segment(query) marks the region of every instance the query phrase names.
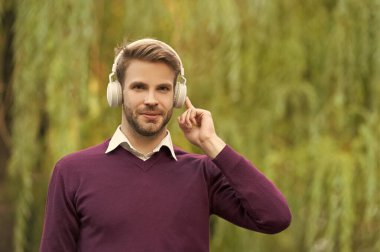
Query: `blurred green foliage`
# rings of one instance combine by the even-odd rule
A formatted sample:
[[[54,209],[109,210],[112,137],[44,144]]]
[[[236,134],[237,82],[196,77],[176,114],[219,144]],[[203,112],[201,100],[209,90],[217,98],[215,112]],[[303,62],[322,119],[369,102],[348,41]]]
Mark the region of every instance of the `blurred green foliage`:
[[[182,57],[188,82],[189,95],[195,105],[212,111],[218,133],[233,147],[255,163],[284,193],[293,211],[293,221],[289,229],[275,236],[253,233],[234,226],[216,217],[212,217],[212,230],[211,251],[380,251],[380,197],[378,184],[380,160],[380,53],[379,48],[380,0],[281,1],[243,0],[210,1],[204,0],[105,1],[77,0],[1,0],[0,15],[11,9],[15,13],[13,46],[14,66],[11,83],[14,97],[11,106],[11,156],[7,167],[14,205],[13,251],[38,251],[42,227],[47,182],[54,164],[61,156],[99,142],[111,136],[120,121],[120,110],[112,110],[106,105],[105,90],[114,55],[114,47],[125,40],[153,37],[170,43]],[[175,144],[189,151],[199,152],[187,142],[173,119],[170,128]]]

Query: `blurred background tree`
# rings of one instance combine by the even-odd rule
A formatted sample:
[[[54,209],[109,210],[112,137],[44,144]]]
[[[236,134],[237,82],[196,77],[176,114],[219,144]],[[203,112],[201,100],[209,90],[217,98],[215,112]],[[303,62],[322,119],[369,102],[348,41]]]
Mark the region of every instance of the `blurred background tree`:
[[[166,41],[178,51],[185,66],[189,95],[195,105],[212,111],[219,134],[232,146],[247,157],[278,185],[288,200],[293,213],[293,221],[290,228],[275,236],[257,234],[234,226],[216,217],[212,218],[211,251],[225,252],[230,251],[380,251],[380,195],[379,190],[380,168],[380,50],[380,0],[285,1],[239,0],[212,1],[200,0],[140,0],[93,1],[89,0],[0,0],[0,70],[0,251],[38,251],[42,227],[47,185],[54,163],[63,155],[97,143],[111,136],[120,120],[120,110],[108,109],[105,99],[105,90],[114,56],[114,47],[123,41],[151,37]],[[199,151],[187,143],[176,124],[171,122],[170,127],[175,144],[189,151]]]

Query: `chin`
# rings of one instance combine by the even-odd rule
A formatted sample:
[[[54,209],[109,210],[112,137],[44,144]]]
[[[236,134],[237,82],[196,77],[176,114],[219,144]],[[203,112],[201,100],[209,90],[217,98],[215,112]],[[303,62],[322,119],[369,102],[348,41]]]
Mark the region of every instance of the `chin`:
[[[147,137],[154,137],[158,135],[163,132],[163,129],[157,130],[151,130],[145,129],[141,130],[141,129],[137,132],[141,135]]]
[[[162,124],[162,122],[158,123],[145,123],[141,124],[141,122],[138,126],[138,128],[135,128],[135,131],[141,135],[143,136],[152,137],[156,136],[165,131],[165,125]]]

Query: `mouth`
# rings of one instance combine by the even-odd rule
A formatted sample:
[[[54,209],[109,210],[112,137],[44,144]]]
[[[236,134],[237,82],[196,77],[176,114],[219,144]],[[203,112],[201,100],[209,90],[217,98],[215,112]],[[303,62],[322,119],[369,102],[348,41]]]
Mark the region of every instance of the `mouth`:
[[[150,121],[157,120],[161,115],[162,117],[162,113],[158,111],[144,111],[139,114]]]

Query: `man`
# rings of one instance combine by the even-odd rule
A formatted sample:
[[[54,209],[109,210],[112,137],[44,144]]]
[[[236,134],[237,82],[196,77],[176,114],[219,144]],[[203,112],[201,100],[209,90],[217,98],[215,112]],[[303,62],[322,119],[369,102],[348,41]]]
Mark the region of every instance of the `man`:
[[[198,252],[209,251],[209,215],[215,214],[235,224],[248,229],[265,233],[274,233],[282,231],[290,224],[291,214],[284,198],[278,189],[248,161],[230,147],[216,134],[211,113],[203,109],[195,108],[185,94],[184,71],[179,57],[171,47],[161,41],[150,39],[142,39],[122,47],[113,64],[107,96],[111,106],[122,106],[122,121],[112,138],[96,146],[74,153],[63,158],[56,164],[49,186],[41,248],[42,252],[77,251],[89,252],[106,251],[149,251],[176,252],[193,251]],[[200,148],[205,155],[191,154],[173,146],[169,132],[166,126],[172,115],[173,105],[180,107],[185,99],[186,110],[178,119],[178,123],[188,141]],[[114,74],[118,75],[116,81],[112,80]]]

